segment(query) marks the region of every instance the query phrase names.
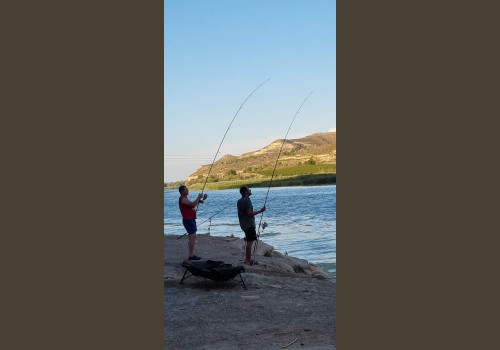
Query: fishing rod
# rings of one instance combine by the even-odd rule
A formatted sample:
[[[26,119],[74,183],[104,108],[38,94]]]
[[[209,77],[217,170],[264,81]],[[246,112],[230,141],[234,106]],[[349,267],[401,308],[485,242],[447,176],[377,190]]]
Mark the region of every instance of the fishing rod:
[[[206,222],[209,220],[211,225],[211,219],[220,213],[234,204],[230,204],[217,212],[210,217],[208,218],[198,225],[196,226],[200,226]],[[182,235],[176,238],[179,239],[186,235],[187,233],[187,232]],[[210,225],[209,228],[208,230],[210,231]]]
[[[269,184],[268,188],[263,207],[265,207],[268,198],[269,192],[274,176],[277,167],[278,161],[289,132],[295,119],[302,107],[309,97],[313,92],[311,91],[302,102],[294,116],[283,141],[279,152],[278,155]],[[260,232],[261,226],[263,230],[267,227],[267,223],[265,221],[262,225],[262,220],[263,214],[264,212],[261,213],[260,221],[258,227],[257,239],[253,249],[254,259],[253,259],[255,262],[255,255],[260,235]]]
[[[203,186],[201,194],[203,195],[204,189],[208,180],[210,173],[215,162],[215,160],[219,152],[221,146],[233,122],[236,117],[246,102],[258,88],[259,88],[265,83],[271,79],[267,79],[258,86],[248,95],[239,108],[230,123],[224,135],[216,153],[213,160],[208,173],[206,177],[205,182]],[[199,203],[198,203],[195,210],[197,210],[199,205]],[[205,198],[207,197],[202,197]]]

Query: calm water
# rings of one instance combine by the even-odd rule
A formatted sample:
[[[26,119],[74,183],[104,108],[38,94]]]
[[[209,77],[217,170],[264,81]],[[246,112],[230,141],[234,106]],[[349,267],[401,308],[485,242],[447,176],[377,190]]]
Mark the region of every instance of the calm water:
[[[270,189],[266,205],[267,209],[263,214],[262,222],[267,222],[268,227],[261,231],[260,237],[262,241],[273,246],[278,252],[307,260],[316,264],[336,277],[336,185],[330,186],[278,187]],[[198,208],[198,234],[207,233],[210,227],[210,234],[214,236],[228,236],[232,235],[243,239],[244,235],[239,226],[236,208],[236,202],[241,196],[238,189],[227,190],[205,191],[208,197],[204,204],[200,204]],[[164,195],[164,234],[183,235],[185,232],[178,206],[179,190],[165,190]],[[268,188],[252,188],[252,194],[251,198],[255,212],[263,206]],[[191,191],[187,198],[194,200],[200,191]],[[256,225],[260,223],[261,213],[256,218]],[[218,212],[211,220],[211,224],[207,219]]]

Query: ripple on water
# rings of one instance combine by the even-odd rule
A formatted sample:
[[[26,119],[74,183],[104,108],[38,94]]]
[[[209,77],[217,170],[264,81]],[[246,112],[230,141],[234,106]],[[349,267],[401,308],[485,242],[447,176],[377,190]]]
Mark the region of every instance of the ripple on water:
[[[270,188],[265,215],[256,217],[257,225],[261,219],[269,225],[265,231],[261,231],[261,237],[267,243],[273,246],[278,251],[319,264],[330,273],[336,276],[336,185],[335,186],[290,187]],[[236,202],[240,197],[237,189],[231,190],[208,191],[209,199],[198,213],[199,233],[205,233],[209,226],[209,222],[201,223],[221,210],[225,209],[211,219],[210,231],[212,236],[233,236],[243,238],[244,234],[240,229],[235,208]],[[164,234],[170,234],[181,235],[185,233],[178,207],[178,199],[179,195],[177,190],[164,191]],[[266,196],[267,188],[254,188],[251,199],[255,208],[260,208]],[[195,196],[194,192],[190,195],[191,199]]]

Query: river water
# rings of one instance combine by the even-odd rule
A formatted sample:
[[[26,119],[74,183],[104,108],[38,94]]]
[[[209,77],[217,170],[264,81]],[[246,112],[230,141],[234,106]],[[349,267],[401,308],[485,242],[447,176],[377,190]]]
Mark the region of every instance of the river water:
[[[266,205],[267,209],[262,215],[262,222],[267,222],[268,226],[263,230],[261,229],[260,239],[264,242],[271,245],[279,252],[307,260],[316,264],[324,270],[336,277],[336,185],[324,186],[274,187],[270,189]],[[198,208],[198,233],[203,234],[209,231],[212,236],[232,236],[244,238],[244,234],[239,225],[236,207],[236,202],[241,196],[238,189],[230,190],[205,191],[208,197],[204,204],[200,204]],[[185,233],[178,206],[179,190],[164,190],[164,234],[175,235],[181,235]],[[255,211],[259,210],[264,203],[268,188],[252,188],[251,200]],[[192,202],[200,191],[193,191],[187,196]],[[255,217],[257,226],[261,220],[261,213]]]

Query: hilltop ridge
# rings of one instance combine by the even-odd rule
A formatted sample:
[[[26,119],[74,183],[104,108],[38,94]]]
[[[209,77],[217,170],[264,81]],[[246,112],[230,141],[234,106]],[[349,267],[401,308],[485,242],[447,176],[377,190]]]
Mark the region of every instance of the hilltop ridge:
[[[286,140],[279,158],[276,175],[293,176],[317,173],[336,173],[336,132],[326,132],[313,134],[302,138]],[[214,163],[208,182],[254,179],[270,177],[284,139],[278,139],[265,147],[253,152],[248,152],[238,156],[227,154]],[[187,178],[186,182],[192,184],[204,180],[209,171],[211,163],[200,167]]]

